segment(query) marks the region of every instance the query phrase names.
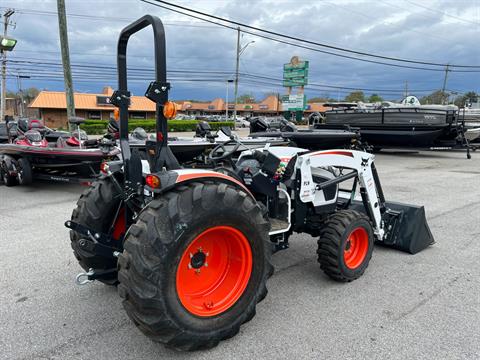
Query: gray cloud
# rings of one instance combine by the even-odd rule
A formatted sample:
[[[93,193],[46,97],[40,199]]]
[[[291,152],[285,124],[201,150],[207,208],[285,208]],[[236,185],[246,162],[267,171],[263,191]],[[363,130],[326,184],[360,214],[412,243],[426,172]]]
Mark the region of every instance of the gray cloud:
[[[303,1],[233,0],[229,1],[181,1],[183,5],[265,28],[329,44],[396,57],[462,64],[480,64],[480,49],[477,42],[480,31],[479,2],[396,0],[371,1],[353,0]],[[69,17],[69,35],[72,63],[90,63],[115,66],[115,50],[118,33],[128,22],[148,13],[160,16],[166,24],[168,64],[169,69],[203,69],[229,71],[234,69],[236,35],[234,31],[199,22],[135,0],[117,1],[70,0],[66,2],[68,13],[121,19],[101,20]],[[353,87],[401,89],[406,79],[411,89],[438,89],[441,85],[444,73],[403,69],[353,61],[273,42],[246,34],[241,42],[256,40],[242,55],[241,71],[259,73],[277,78],[281,77],[283,63],[288,62],[292,55],[298,55],[310,61],[311,73],[310,82]],[[20,9],[14,19],[18,26],[9,33],[20,41],[11,59],[42,59],[60,62],[57,17],[30,13],[26,10],[43,11],[56,11],[56,1],[4,0],[0,6]],[[225,97],[225,83],[173,82],[172,97],[208,99],[217,96]],[[135,38],[129,49],[129,65],[146,69],[153,67],[151,34],[147,30]],[[89,74],[84,70],[85,75],[91,82],[73,80],[77,91],[98,92],[104,84],[115,85],[113,72]],[[479,90],[480,73],[450,73],[448,88],[462,91]],[[240,91],[253,93],[259,97],[270,91],[284,92],[280,86],[253,84],[241,80]],[[63,90],[63,82],[25,80],[24,85]],[[325,95],[344,97],[344,93],[333,90],[307,90],[308,96]],[[132,82],[131,87],[136,94],[143,93],[148,81],[144,83]],[[32,68],[15,65],[10,72],[32,72]],[[12,78],[8,83],[9,88],[15,89],[16,83]],[[387,98],[399,98],[401,94],[385,94]],[[447,16],[441,13],[445,12],[455,17]]]

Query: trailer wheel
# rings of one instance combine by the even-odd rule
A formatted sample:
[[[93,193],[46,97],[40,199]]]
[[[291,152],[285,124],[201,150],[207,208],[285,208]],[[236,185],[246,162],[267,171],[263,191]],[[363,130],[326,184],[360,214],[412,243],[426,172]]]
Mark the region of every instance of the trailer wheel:
[[[374,243],[373,229],[367,216],[356,211],[350,210],[342,210],[330,216],[320,231],[320,237],[318,241],[318,261],[322,270],[330,277],[335,280],[343,282],[348,282],[356,279],[362,275],[368,266],[372,254]]]
[[[1,165],[0,174],[2,178],[3,183],[8,187],[11,187],[17,185],[17,177],[15,176],[10,175],[8,172],[8,167],[6,163],[4,161]]]
[[[115,241],[121,241],[126,230],[121,208],[116,220],[115,217],[120,205],[120,195],[111,178],[105,178],[96,181],[84,191],[77,202],[77,206],[72,213],[71,220],[99,232],[108,233],[112,227],[112,236]],[[71,229],[70,234],[71,244],[74,254],[82,268],[87,271],[91,268],[98,270],[112,269],[117,267],[117,258],[108,258],[93,254],[80,247],[79,243],[81,236]],[[107,274],[97,280],[109,285],[115,285],[117,282],[117,271]]]
[[[119,260],[119,283],[118,290],[128,315],[144,334],[152,339],[175,349],[189,351],[214,347],[221,341],[237,334],[242,324],[253,318],[257,303],[267,295],[266,280],[273,267],[270,263],[271,251],[268,234],[269,224],[262,215],[260,207],[242,190],[226,184],[210,182],[188,184],[172,190],[149,203],[135,224],[131,226],[124,244],[125,249]]]
[[[27,159],[23,158],[21,158],[17,161],[18,165],[18,172],[17,176],[18,182],[21,185],[28,185],[32,183],[33,179],[33,175],[32,168],[30,163]]]

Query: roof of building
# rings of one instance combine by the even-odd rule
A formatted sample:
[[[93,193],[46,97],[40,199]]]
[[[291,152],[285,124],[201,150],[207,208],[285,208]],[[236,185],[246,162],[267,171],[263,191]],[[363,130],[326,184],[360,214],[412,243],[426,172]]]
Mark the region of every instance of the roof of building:
[[[106,86],[100,94],[76,93],[74,95],[75,108],[81,110],[108,110],[114,107],[108,104],[99,104],[98,97],[109,97],[113,92],[112,88]],[[32,108],[53,109],[66,109],[66,97],[64,92],[48,91],[41,91],[28,107]],[[176,101],[177,111],[193,111],[218,112],[226,110],[226,104],[224,99],[220,98],[216,98],[209,102],[195,102],[184,100]],[[277,96],[272,95],[257,103],[247,103],[237,104],[236,111],[250,111],[266,113],[277,113],[282,111],[281,104]],[[156,104],[150,100],[143,96],[132,96],[129,111],[137,111],[156,112]],[[308,103],[305,112],[323,112],[331,108],[319,103]],[[233,111],[234,107],[233,102],[228,102],[228,109]]]
[[[34,100],[30,103],[29,108],[36,108],[61,109],[66,109],[66,99],[65,92],[47,91],[41,91]],[[101,97],[110,96],[113,92],[111,88],[107,87],[101,94],[75,93],[74,98],[75,108],[81,110],[106,110],[114,107],[108,104],[102,105],[97,103],[97,97]],[[130,111],[149,111],[154,112],[156,109],[156,104],[150,100],[143,96],[132,96],[131,99]]]

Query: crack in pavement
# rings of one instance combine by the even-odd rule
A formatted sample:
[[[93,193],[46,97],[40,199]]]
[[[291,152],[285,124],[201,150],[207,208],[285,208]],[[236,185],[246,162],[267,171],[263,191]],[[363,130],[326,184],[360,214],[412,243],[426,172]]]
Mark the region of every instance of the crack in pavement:
[[[433,292],[425,298],[420,301],[416,304],[410,309],[404,312],[399,314],[394,320],[397,321],[405,318],[409,315],[416,311],[418,309],[426,304],[432,299],[440,294],[444,289],[453,285],[460,277],[459,275],[449,281],[444,285],[440,287]]]
[[[80,335],[76,337],[69,339],[62,343],[52,347],[52,348],[28,355],[17,359],[18,360],[27,360],[48,359],[52,359],[55,355],[59,355],[59,351],[60,351],[72,345],[77,345],[83,342],[90,337],[108,333],[114,331],[118,330],[133,323],[129,320],[125,320],[119,324],[113,325],[104,329],[100,329],[96,331],[89,333],[85,335]]]
[[[429,221],[431,221],[449,214],[457,211],[465,209],[472,206],[479,205],[480,203],[480,201],[475,201],[477,202],[468,203],[460,207],[454,208],[441,213],[428,218]]]

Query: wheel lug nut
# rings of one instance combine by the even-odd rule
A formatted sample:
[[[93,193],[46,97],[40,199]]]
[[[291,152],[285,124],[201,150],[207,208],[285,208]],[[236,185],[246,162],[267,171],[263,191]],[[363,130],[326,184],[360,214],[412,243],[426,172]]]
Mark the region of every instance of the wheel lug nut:
[[[213,308],[213,304],[214,305],[212,301],[208,301],[204,302],[204,304],[205,308],[209,309]]]

